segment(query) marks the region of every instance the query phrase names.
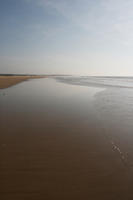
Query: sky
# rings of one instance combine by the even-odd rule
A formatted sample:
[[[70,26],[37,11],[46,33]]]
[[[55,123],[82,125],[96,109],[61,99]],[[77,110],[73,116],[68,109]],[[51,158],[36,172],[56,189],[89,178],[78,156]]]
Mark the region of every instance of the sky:
[[[0,73],[22,73],[45,74],[60,74],[85,75],[90,75],[127,76],[133,76],[133,0],[0,0]]]

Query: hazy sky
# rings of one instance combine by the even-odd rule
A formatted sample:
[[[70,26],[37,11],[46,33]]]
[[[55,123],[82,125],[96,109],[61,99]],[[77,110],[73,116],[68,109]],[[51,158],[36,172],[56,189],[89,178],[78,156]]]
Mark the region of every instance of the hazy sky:
[[[0,73],[52,73],[84,75],[133,75],[133,0],[0,0]]]

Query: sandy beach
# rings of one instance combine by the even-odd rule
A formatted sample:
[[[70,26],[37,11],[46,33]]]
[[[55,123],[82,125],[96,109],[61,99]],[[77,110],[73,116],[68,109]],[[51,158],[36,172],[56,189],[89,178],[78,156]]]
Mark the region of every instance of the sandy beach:
[[[24,75],[20,76],[0,76],[0,89],[2,89],[7,88],[22,82],[30,79],[43,78],[47,77],[45,76],[37,76],[33,75],[27,76],[29,75],[23,76]]]
[[[0,200],[133,200],[133,36],[133,1],[129,0],[55,0],[0,0]]]
[[[57,200],[79,200],[83,199],[100,200],[133,200],[132,185],[133,181],[132,158],[133,154],[132,141],[132,115],[129,111],[127,101],[131,104],[132,91],[100,88],[79,86],[59,82],[54,79],[35,79],[6,89],[4,96],[0,91],[0,120],[1,124],[0,143],[0,186],[0,199],[5,200],[30,200],[28,199],[37,200]],[[125,109],[121,110],[124,104]]]

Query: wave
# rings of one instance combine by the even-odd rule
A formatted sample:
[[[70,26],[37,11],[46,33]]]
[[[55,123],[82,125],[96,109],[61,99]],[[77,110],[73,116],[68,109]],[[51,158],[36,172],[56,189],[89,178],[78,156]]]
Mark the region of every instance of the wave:
[[[116,87],[129,88],[133,88],[133,77],[109,77],[105,76],[100,77],[88,76],[77,76],[79,77],[71,76],[67,77],[69,76],[65,77],[56,77],[57,80],[61,82],[63,82],[69,84],[75,85],[88,86],[106,87]]]

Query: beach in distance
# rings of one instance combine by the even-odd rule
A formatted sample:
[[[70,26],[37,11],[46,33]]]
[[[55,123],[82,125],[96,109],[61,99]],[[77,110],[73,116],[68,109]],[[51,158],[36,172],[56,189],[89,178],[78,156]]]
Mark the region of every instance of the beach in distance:
[[[0,76],[0,173],[0,200],[7,200],[83,200],[133,200],[133,100],[133,77],[127,77],[66,76],[31,75],[23,76],[6,76]]]
[[[0,89],[2,89],[7,88],[22,82],[30,79],[39,78],[44,78],[47,76],[39,75],[0,75]]]

